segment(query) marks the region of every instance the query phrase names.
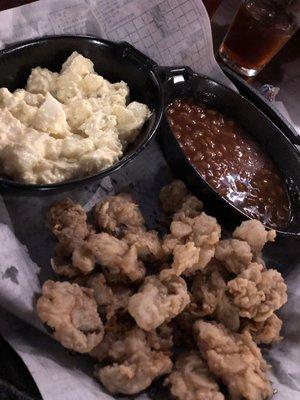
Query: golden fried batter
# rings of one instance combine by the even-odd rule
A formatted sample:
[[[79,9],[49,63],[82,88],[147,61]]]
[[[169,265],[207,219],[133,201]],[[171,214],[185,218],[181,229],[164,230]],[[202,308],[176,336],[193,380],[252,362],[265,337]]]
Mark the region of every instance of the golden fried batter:
[[[272,394],[272,388],[266,374],[267,368],[267,364],[263,359],[260,350],[252,339],[250,334],[246,332],[241,334],[231,332],[221,324],[206,322],[200,320],[196,322],[194,326],[195,338],[203,357],[206,361],[211,372],[222,381],[228,388],[231,399],[234,400],[244,398],[248,400],[263,400]]]
[[[104,339],[95,347],[91,350],[90,355],[95,358],[100,362],[104,361],[112,361],[121,360],[124,354],[127,354],[126,349],[123,344],[124,339],[128,336],[128,332],[133,328],[131,321],[121,321],[115,316],[108,320],[104,327],[105,331]],[[133,334],[132,337],[136,337]]]
[[[124,363],[120,364],[115,363],[99,369],[96,375],[108,391],[113,394],[117,393],[131,395],[136,394],[148,388],[155,379],[170,372],[172,368],[172,362],[169,356],[166,355],[162,352],[153,352],[149,355],[142,353],[136,353],[128,360],[124,361]]]
[[[220,238],[221,230],[215,218],[209,216],[202,212],[201,214],[193,218],[189,217],[182,221],[173,221],[170,228],[171,234],[166,236],[164,241],[163,248],[167,254],[173,253],[173,262],[170,270],[166,269],[161,272],[161,277],[166,277],[174,274],[178,276],[183,275],[192,275],[198,270],[203,270],[208,264],[215,254],[215,248]]]
[[[262,265],[255,263],[251,263],[247,269],[242,272],[234,279],[228,282],[227,287],[233,299],[233,303],[239,308],[239,313],[241,317],[250,318],[257,322],[266,320],[269,317],[287,301],[287,296],[286,292],[287,288],[281,275],[277,270],[271,269],[265,270]]]
[[[93,289],[96,302],[98,306],[99,313],[104,316],[108,320],[115,316],[117,314],[123,313],[128,310],[128,305],[129,299],[132,293],[131,289],[121,284],[114,284],[108,285],[105,278],[103,274],[100,273],[89,276],[85,281],[84,286]]]
[[[51,207],[47,216],[48,223],[57,240],[51,265],[57,274],[73,279],[73,283],[48,281],[43,285],[42,294],[37,303],[39,318],[54,331],[53,336],[66,348],[82,353],[87,353],[98,362],[96,376],[111,394],[136,394],[148,388],[156,378],[169,374],[165,381],[173,398],[180,400],[231,400],[265,400],[273,393],[266,374],[267,368],[257,344],[270,344],[279,340],[282,322],[274,313],[287,301],[286,286],[280,273],[273,269],[267,269],[262,258],[262,249],[266,243],[275,239],[275,230],[266,230],[258,220],[244,221],[233,233],[231,238],[221,239],[221,228],[215,219],[203,212],[203,203],[189,192],[183,182],[177,180],[162,188],[160,195],[163,210],[169,215],[170,225],[169,232],[161,239],[157,231],[148,231],[138,206],[129,194],[109,196],[94,207],[95,229],[87,224],[87,216],[83,208],[69,199],[62,200]]]
[[[105,199],[96,205],[94,210],[94,214],[97,226],[107,232],[112,233],[120,234],[123,228],[135,228],[144,226],[144,219],[137,205],[129,194],[120,194],[113,196],[109,196]]]
[[[47,215],[47,221],[53,233],[64,247],[65,251],[65,255],[70,255],[76,246],[82,242],[89,234],[89,228],[86,221],[87,220],[87,216],[83,208],[79,204],[75,204],[71,199],[67,198],[54,204],[50,209]]]
[[[182,181],[178,180],[174,180],[174,181],[162,188],[160,192],[159,197],[163,210],[167,213],[172,214],[180,209],[185,199],[189,193],[185,185]]]
[[[233,238],[234,238],[246,241],[250,246],[254,254],[257,255],[261,252],[264,245],[269,241],[274,241],[276,237],[276,230],[266,230],[264,226],[260,221],[256,220],[248,220],[250,221],[245,221],[238,227],[234,230],[233,234]]]
[[[87,242],[88,247],[95,257],[96,261],[102,266],[105,267],[112,280],[117,281],[124,281],[128,280],[133,282],[141,280],[145,275],[145,268],[142,262],[138,258],[137,250],[135,246],[128,246],[126,242],[104,232],[99,234],[91,234]]]
[[[156,328],[165,322],[168,322],[182,311],[190,301],[190,299],[185,281],[181,278],[174,275],[164,280],[161,280],[155,275],[146,277],[144,282],[137,293],[132,296],[129,300],[129,305],[128,309],[130,314],[135,320],[138,326],[146,331],[150,331]]]
[[[203,203],[198,199],[196,197],[189,194],[184,200],[180,209],[174,213],[173,218],[174,221],[184,221],[189,219],[190,218],[194,218],[198,216],[202,213],[203,207]]]
[[[152,262],[160,260],[164,257],[164,253],[162,249],[162,244],[157,232],[155,231],[147,231],[143,228],[132,228],[126,230],[123,238],[129,246],[135,246],[139,258],[144,261],[148,261]]]
[[[56,282],[49,280],[44,283],[42,290],[42,294],[37,303],[37,313],[42,322],[45,323],[54,330],[53,337],[60,342],[66,348],[82,353],[87,353],[100,343],[103,338],[104,331],[102,322],[97,312],[97,306],[93,296],[93,290],[81,287],[76,284],[72,284],[68,282]]]
[[[55,245],[54,256],[51,260],[51,265],[53,269],[57,274],[71,278],[81,274],[85,275],[91,273],[95,266],[95,258],[93,254],[86,245],[86,241],[82,241],[80,244],[78,243],[72,252],[72,256],[68,258],[65,254],[65,247],[64,243],[59,242]]]
[[[264,321],[258,322],[253,321],[249,319],[245,320],[242,332],[249,332],[254,340],[257,344],[263,343],[264,344],[269,344],[280,341],[282,338],[280,335],[280,331],[282,326],[282,322],[274,313]]]
[[[53,267],[54,272],[58,274],[58,275],[65,276],[71,278],[72,278],[79,274],[79,270],[73,267],[70,257],[65,256],[65,246],[59,242],[55,244],[54,251],[54,256],[50,261],[52,269]]]
[[[173,346],[174,342],[173,341],[173,328],[169,325],[165,323],[161,325],[156,329],[149,332],[147,332],[147,340],[149,344],[150,347],[155,350],[159,350],[166,351],[170,350]]]
[[[208,369],[198,352],[193,351],[191,352],[180,355],[176,361],[174,369],[165,381],[165,384],[170,385],[170,391],[174,398],[180,400],[224,400],[224,396],[220,391],[219,387],[215,379]]]
[[[196,275],[192,285],[192,293],[194,298],[198,305],[198,313],[201,317],[206,316],[211,316],[218,321],[223,323],[225,326],[233,331],[237,331],[240,325],[239,312],[238,306],[237,308],[228,296],[226,283],[227,275],[224,271],[218,264],[215,264],[210,267],[211,272],[207,274],[204,274],[200,272]]]
[[[110,393],[135,394],[147,388],[152,382],[152,381],[160,376],[170,372],[172,365],[170,357],[161,351],[153,351],[148,343],[146,333],[142,330],[136,327],[124,333],[120,336],[116,337],[116,340],[111,342],[108,348],[108,357],[116,362],[114,364],[99,368],[97,372],[97,376],[101,382],[107,389]]]
[[[215,255],[216,259],[223,263],[227,270],[235,274],[240,273],[244,269],[251,263],[253,256],[251,250],[251,248],[248,243],[241,240],[233,239],[226,239],[220,241],[217,245]]]

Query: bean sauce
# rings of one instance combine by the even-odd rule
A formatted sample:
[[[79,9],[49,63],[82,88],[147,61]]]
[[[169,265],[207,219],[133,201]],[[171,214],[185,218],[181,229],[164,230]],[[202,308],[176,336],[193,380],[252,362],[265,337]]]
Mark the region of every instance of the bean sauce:
[[[290,203],[283,181],[271,159],[235,122],[224,115],[202,104],[195,103],[192,99],[178,100],[171,103],[166,112],[168,121],[175,136],[187,157],[204,179],[221,195],[250,217],[259,219],[266,225],[277,228],[283,228],[290,219]]]

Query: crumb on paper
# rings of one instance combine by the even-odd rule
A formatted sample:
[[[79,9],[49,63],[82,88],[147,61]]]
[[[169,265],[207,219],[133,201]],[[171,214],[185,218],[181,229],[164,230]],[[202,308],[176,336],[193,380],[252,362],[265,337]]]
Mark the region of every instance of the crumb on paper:
[[[19,273],[18,269],[14,266],[9,266],[2,275],[2,279],[8,279],[12,282],[18,285],[19,284],[18,277],[18,273]]]

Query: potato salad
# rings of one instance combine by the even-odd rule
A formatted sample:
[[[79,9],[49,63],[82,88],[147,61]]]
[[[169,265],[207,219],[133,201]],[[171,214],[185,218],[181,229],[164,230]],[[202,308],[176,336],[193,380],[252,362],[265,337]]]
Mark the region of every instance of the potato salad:
[[[11,93],[7,88],[0,88],[0,164],[2,173],[17,181],[33,184],[50,184],[96,173],[116,163],[122,156],[128,144],[134,141],[150,114],[149,108],[144,104],[135,101],[129,102],[129,86],[123,81],[111,83],[95,72],[92,61],[74,51],[63,65],[59,74],[40,67],[32,69],[25,89],[18,89]]]

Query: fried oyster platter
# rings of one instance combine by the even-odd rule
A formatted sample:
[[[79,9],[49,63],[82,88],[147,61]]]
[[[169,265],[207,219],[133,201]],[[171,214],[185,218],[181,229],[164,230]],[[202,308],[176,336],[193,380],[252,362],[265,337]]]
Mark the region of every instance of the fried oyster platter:
[[[131,195],[123,193],[105,198],[94,207],[92,223],[88,223],[88,217],[82,206],[67,198],[53,205],[47,213],[47,223],[57,240],[51,264],[58,277],[57,281],[49,280],[44,283],[37,304],[37,312],[41,321],[51,329],[53,337],[69,350],[88,355],[95,361],[95,376],[110,394],[134,395],[146,390],[156,379],[172,399],[187,400],[262,400],[272,397],[273,389],[268,377],[269,366],[263,358],[259,345],[269,345],[280,340],[281,321],[275,312],[287,301],[286,286],[280,273],[274,269],[266,268],[261,253],[265,243],[275,241],[275,230],[266,230],[259,220],[247,220],[234,230],[231,237],[222,238],[220,226],[215,218],[204,213],[202,202],[192,195],[181,181],[174,181],[161,189],[159,196],[163,210],[169,217],[168,233],[163,236],[153,230],[147,230],[144,218]]]

